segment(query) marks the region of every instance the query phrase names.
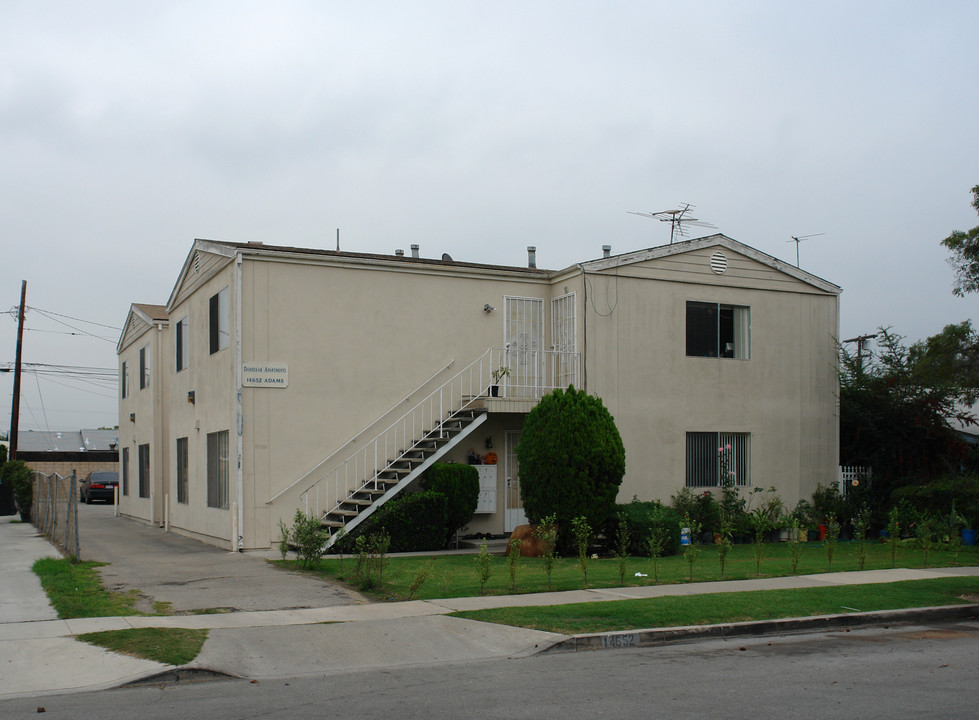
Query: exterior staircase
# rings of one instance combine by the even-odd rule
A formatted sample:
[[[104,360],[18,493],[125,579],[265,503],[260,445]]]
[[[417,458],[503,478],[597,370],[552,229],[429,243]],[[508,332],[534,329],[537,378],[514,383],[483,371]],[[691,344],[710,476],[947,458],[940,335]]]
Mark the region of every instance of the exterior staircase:
[[[336,532],[343,528],[349,531],[362,522],[383,504],[398,494],[450,450],[456,446],[488,418],[484,408],[471,407],[452,414],[405,449],[394,459],[386,463],[385,467],[337,502],[336,506],[322,513],[320,522],[330,533],[330,545],[334,541]]]
[[[318,517],[330,534],[328,546],[335,542],[339,529],[352,530],[388,501],[401,492],[487,420],[487,406],[492,410],[494,403],[521,402],[536,403],[547,391],[578,382],[580,359],[578,353],[520,350],[507,347],[490,349],[391,422],[389,412],[265,503],[271,505],[297,487],[306,486],[298,498],[308,517]],[[401,409],[407,402],[406,398],[394,407]],[[341,452],[351,452],[342,460]],[[361,437],[373,438],[362,442]]]

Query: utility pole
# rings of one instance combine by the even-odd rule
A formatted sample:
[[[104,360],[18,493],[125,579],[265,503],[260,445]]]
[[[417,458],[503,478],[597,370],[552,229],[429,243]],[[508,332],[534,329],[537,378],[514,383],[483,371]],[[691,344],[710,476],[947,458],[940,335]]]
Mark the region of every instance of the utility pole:
[[[25,314],[27,281],[23,279],[19,309],[18,326],[16,349],[12,407],[9,439],[9,460],[16,459],[18,443],[19,423],[20,388],[22,360],[22,344]]]
[[[867,341],[876,338],[879,333],[872,334],[862,335],[847,340],[843,340],[843,343],[857,342],[857,364],[858,372],[862,374],[862,368],[864,353],[864,346]]]

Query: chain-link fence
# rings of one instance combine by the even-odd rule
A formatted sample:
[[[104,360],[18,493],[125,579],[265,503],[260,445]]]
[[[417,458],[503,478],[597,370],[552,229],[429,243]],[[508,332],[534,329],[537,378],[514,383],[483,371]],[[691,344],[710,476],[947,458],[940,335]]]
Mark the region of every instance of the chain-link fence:
[[[74,472],[66,478],[56,473],[48,475],[35,471],[32,478],[33,484],[32,523],[57,546],[63,549],[68,556],[80,561],[78,518],[78,480]]]

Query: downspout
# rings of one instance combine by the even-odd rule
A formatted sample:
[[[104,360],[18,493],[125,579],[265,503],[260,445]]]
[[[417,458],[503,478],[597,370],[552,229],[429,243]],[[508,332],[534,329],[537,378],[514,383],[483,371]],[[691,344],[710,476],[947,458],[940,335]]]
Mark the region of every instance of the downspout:
[[[158,335],[155,345],[156,352],[153,361],[159,369],[155,371],[157,377],[150,377],[154,395],[154,435],[153,442],[158,450],[154,453],[156,457],[150,459],[156,462],[160,471],[157,475],[150,467],[151,478],[157,478],[150,485],[153,522],[162,525],[168,531],[166,514],[164,508],[166,494],[164,490],[168,485],[168,479],[165,469],[164,454],[160,451],[167,447],[167,439],[164,435],[169,435],[167,426],[169,413],[165,413],[162,388],[165,352],[162,339],[163,323],[156,323]],[[163,494],[163,498],[159,497],[159,493]]]
[[[236,520],[237,536],[232,538],[232,548],[240,553],[243,549],[243,528],[244,512],[242,454],[243,450],[242,370],[242,341],[241,337],[242,323],[242,255],[240,249],[236,254],[234,283],[235,291],[235,338],[234,349],[235,405],[236,427],[235,447],[236,457],[236,491],[237,505],[236,510],[237,516]]]

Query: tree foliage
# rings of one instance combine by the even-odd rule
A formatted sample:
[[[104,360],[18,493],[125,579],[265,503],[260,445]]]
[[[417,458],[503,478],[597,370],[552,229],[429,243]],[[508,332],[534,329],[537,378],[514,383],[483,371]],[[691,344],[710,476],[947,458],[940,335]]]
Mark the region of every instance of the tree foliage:
[[[959,437],[952,423],[972,424],[976,421],[969,408],[976,399],[975,380],[963,385],[963,370],[976,361],[977,339],[968,322],[948,326],[939,334],[909,348],[904,345],[901,337],[886,329],[879,331],[876,352],[860,357],[841,351],[840,387],[840,451],[843,464],[873,466],[875,488],[882,493],[890,486],[926,482],[948,471],[957,471],[968,456],[968,447]]]
[[[562,548],[568,546],[572,518],[583,516],[591,527],[602,527],[614,510],[616,496],[625,471],[625,452],[621,437],[610,414],[600,399],[570,386],[567,391],[557,390],[547,396],[528,414],[517,450],[520,473],[521,494],[527,516],[532,523],[539,523],[544,516],[555,514],[560,531]]]
[[[955,231],[940,242],[950,251],[951,255],[949,262],[955,270],[955,279],[953,287],[953,293],[958,296],[963,296],[968,293],[979,291],[979,225],[968,231]],[[979,213],[979,185],[972,187],[973,200],[972,205]]]

